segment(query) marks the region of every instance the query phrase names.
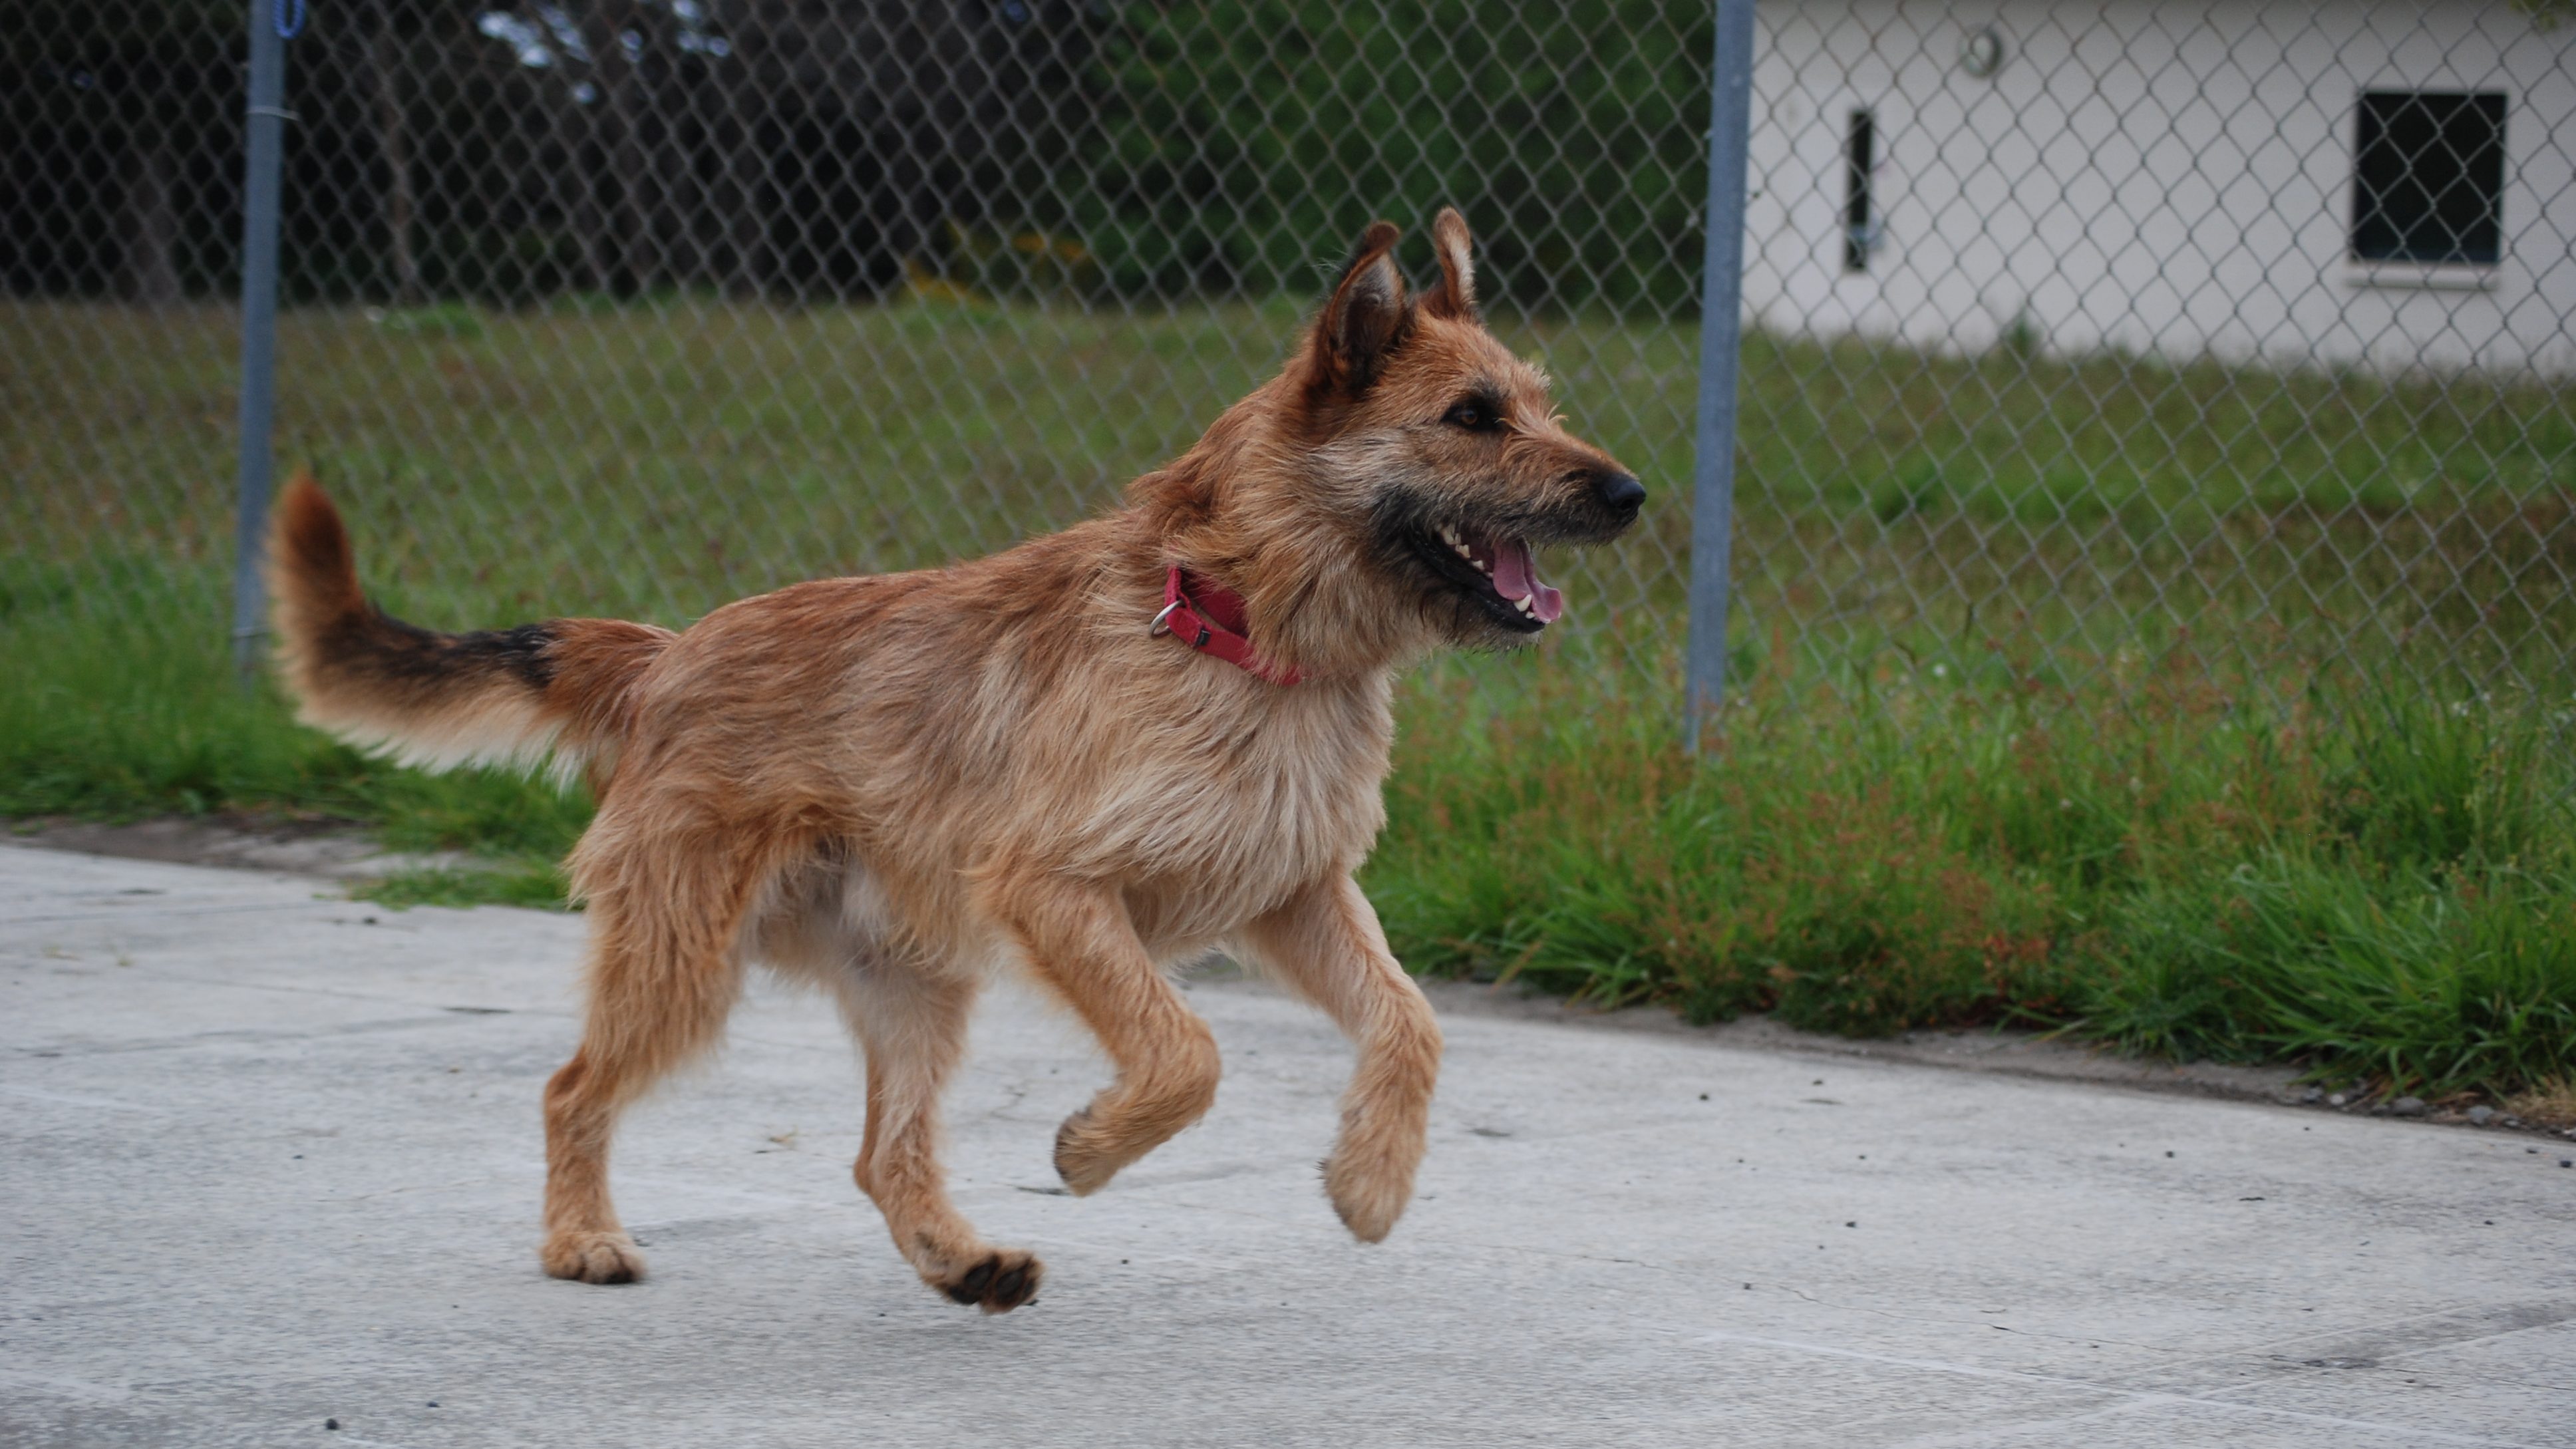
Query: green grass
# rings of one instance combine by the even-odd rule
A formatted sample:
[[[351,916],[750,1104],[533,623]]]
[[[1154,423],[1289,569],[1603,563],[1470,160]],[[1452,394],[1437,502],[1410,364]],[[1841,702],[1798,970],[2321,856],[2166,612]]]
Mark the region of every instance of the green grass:
[[[225,810],[300,819],[342,819],[373,824],[388,847],[408,851],[469,850],[521,867],[558,858],[589,817],[586,801],[486,771],[433,776],[376,762],[295,724],[274,690],[241,691],[228,661],[201,630],[158,628],[121,610],[101,617],[65,597],[45,598],[0,590],[0,642],[5,642],[8,683],[0,692],[0,818],[64,815],[113,820]],[[189,619],[214,606],[211,591],[170,590],[131,612]]]
[[[460,907],[502,905],[554,910],[569,909],[568,883],[558,863],[548,860],[526,860],[491,868],[428,868],[397,871],[353,886],[350,896],[398,909],[421,905]]]
[[[1874,698],[1768,688],[1729,713],[1703,764],[1682,755],[1665,693],[1532,670],[1508,693],[1470,669],[1427,680],[1408,709],[1388,834],[1367,876],[1392,938],[1415,968],[1518,980],[1606,1004],[1658,999],[1704,1021],[1764,1009],[1799,1027],[1864,1036],[1935,1024],[2010,1021],[2059,1028],[2145,1054],[2230,1061],[2288,1061],[2388,1090],[2505,1095],[2576,1071],[2576,701],[2430,695],[2361,682],[2224,680],[2180,659],[2123,690],[2061,691],[2025,679],[1919,687],[1883,679]]]
[[[1697,764],[1680,751],[1668,683],[1555,649],[1537,657],[1454,662],[1408,684],[1389,828],[1364,877],[1400,952],[1414,969],[1520,982],[1602,1004],[1663,1001],[1702,1021],[1768,1009],[1798,1027],[1866,1036],[1935,1023],[2023,1022],[2166,1057],[2298,1062],[2322,1076],[2431,1095],[2509,1096],[2576,1074],[2576,701],[2423,694],[2327,676],[2252,687],[2176,654],[2121,686],[2057,689],[2007,671],[1922,685],[1882,675],[1862,698],[1814,685],[1793,695],[1780,668],[1736,707]],[[487,865],[397,875],[361,891],[381,904],[561,904],[560,858],[588,817],[586,800],[489,772],[433,777],[376,764],[295,726],[272,693],[243,694],[214,650],[57,611],[9,619],[17,683],[0,698],[0,814],[122,816],[231,810],[364,820],[397,847],[480,851]]]
[[[2576,668],[2576,388],[2533,381],[2413,380],[1998,352],[1965,358],[1755,335],[1746,344],[1736,567],[1740,617],[1761,663],[1777,629],[1798,669],[1975,664],[1991,641],[2073,678],[2123,649],[2164,647],[2187,631],[2210,649],[2392,658],[2400,642],[2512,679]],[[349,510],[370,582],[397,611],[457,624],[581,610],[679,623],[738,595],[814,574],[916,566],[986,552],[1093,512],[1275,368],[1297,325],[1299,301],[1108,312],[962,299],[774,313],[675,294],[624,306],[577,299],[544,309],[298,310],[280,319],[280,458],[314,465]],[[3,571],[46,563],[95,581],[175,571],[218,581],[231,549],[233,319],[228,312],[0,300],[0,417]],[[1497,316],[1505,340],[1549,365],[1571,423],[1636,467],[1653,492],[1643,526],[1616,550],[1556,565],[1580,608],[1624,622],[1611,647],[1647,658],[1668,647],[1685,580],[1697,337],[1691,324]]]

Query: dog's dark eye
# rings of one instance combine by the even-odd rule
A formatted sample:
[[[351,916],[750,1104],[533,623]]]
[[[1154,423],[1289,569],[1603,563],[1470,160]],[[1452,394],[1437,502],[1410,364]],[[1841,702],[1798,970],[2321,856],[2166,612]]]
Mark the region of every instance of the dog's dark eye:
[[[1470,400],[1453,406],[1444,416],[1445,423],[1470,431],[1488,431],[1499,422],[1496,411],[1483,402]]]

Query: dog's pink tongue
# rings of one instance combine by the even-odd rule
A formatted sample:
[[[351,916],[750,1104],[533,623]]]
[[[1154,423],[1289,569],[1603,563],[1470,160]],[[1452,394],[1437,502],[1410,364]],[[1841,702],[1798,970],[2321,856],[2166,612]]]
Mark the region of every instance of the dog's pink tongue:
[[[1496,542],[1492,567],[1492,579],[1496,591],[1507,600],[1530,599],[1531,615],[1543,623],[1552,622],[1562,615],[1564,605],[1561,593],[1538,579],[1529,549],[1525,541],[1507,538]]]
[[[1564,608],[1563,595],[1556,589],[1542,582],[1537,582],[1531,604],[1531,612],[1541,623],[1552,623],[1562,615]]]

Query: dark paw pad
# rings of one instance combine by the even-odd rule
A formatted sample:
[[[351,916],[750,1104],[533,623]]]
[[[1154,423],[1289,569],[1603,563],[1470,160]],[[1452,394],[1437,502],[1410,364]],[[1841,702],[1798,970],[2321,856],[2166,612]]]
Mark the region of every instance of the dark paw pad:
[[[1015,1267],[1004,1272],[995,1280],[989,1301],[1014,1305],[1025,1302],[1030,1288],[1028,1270],[1023,1267]]]
[[[960,1304],[978,1305],[990,1313],[1006,1312],[1032,1300],[1043,1271],[1037,1260],[1022,1252],[992,1253],[947,1283],[939,1285],[947,1297]]]
[[[969,1270],[962,1278],[948,1287],[947,1291],[954,1300],[962,1304],[982,1302],[995,1274],[999,1263],[998,1257],[987,1259]]]

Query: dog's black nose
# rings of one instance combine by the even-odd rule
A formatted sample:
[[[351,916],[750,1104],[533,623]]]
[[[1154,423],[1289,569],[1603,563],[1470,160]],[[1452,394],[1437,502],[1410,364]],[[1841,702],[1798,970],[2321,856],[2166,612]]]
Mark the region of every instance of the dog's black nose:
[[[1646,490],[1635,477],[1621,472],[1605,472],[1594,475],[1595,490],[1603,505],[1615,514],[1632,515],[1639,510],[1646,496]]]

